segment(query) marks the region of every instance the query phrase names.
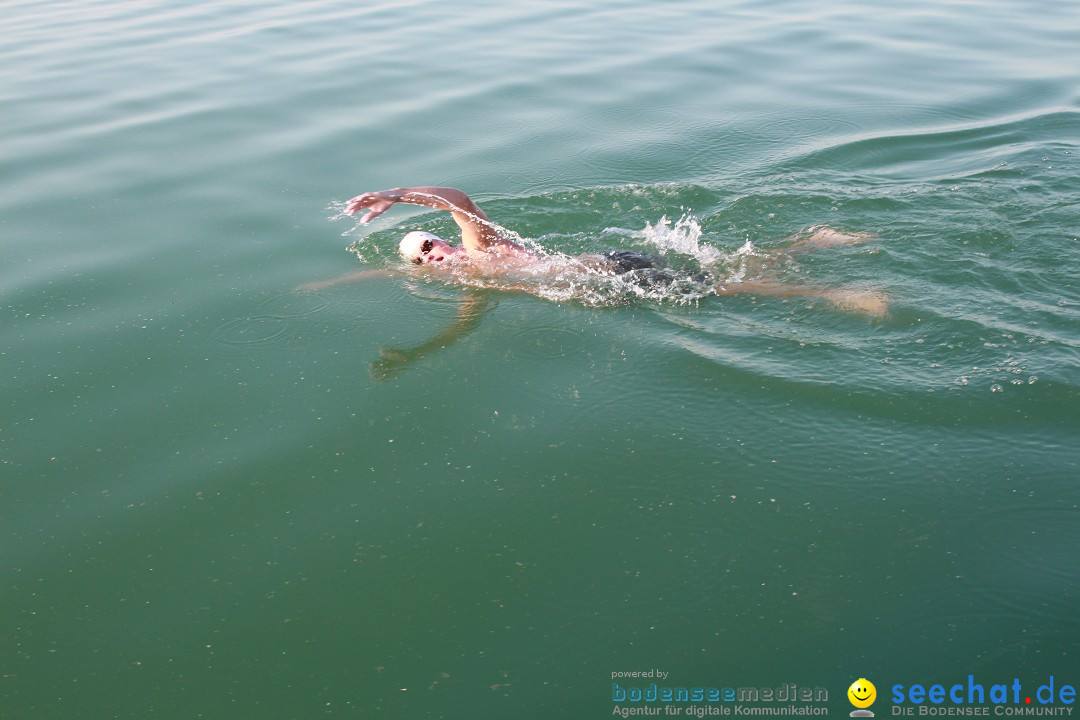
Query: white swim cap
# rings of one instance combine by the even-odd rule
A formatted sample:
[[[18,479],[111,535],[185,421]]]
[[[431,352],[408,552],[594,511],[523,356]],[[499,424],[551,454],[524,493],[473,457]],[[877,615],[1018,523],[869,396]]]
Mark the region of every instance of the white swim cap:
[[[432,242],[436,241],[443,242],[441,238],[431,233],[422,231],[414,231],[405,235],[399,244],[399,253],[406,259],[412,261],[416,261],[423,256],[422,247],[425,242]]]

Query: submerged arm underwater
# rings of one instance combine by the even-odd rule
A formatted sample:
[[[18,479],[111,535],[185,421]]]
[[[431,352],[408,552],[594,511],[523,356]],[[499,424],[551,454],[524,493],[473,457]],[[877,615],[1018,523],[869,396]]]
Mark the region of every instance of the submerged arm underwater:
[[[405,348],[384,347],[379,350],[381,358],[371,363],[370,370],[373,378],[380,381],[387,381],[394,378],[408,366],[453,344],[474,331],[479,325],[483,317],[494,304],[492,299],[488,293],[472,292],[464,296],[459,304],[456,317],[452,323],[427,340],[411,347]]]

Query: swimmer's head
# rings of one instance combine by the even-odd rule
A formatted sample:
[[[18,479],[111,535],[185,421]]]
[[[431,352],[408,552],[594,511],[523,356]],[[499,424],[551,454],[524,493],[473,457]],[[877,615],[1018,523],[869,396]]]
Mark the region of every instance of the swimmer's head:
[[[439,262],[453,254],[454,248],[437,236],[431,233],[420,231],[413,231],[404,236],[399,245],[399,252],[403,258],[417,264],[428,262]]]

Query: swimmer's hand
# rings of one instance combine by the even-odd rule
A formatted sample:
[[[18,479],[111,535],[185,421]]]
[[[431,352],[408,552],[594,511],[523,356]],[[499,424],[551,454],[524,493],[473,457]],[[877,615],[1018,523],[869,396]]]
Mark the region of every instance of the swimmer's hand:
[[[370,372],[373,379],[382,382],[386,382],[393,379],[402,372],[413,359],[407,350],[392,348],[383,348],[379,351],[381,357],[370,364]]]
[[[364,193],[347,201],[344,211],[346,215],[352,216],[361,209],[367,208],[369,212],[361,218],[361,222],[366,224],[383,213],[396,203],[400,201],[405,193],[402,189],[396,188],[390,190]]]
[[[388,270],[373,269],[353,272],[340,277],[326,280],[314,281],[302,284],[294,288],[294,292],[315,292],[333,286],[363,280],[374,278],[390,277],[398,274]]]

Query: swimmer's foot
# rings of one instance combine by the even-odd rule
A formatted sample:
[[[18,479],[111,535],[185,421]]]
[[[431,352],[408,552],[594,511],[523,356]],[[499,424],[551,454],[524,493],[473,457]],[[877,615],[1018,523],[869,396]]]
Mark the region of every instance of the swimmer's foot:
[[[884,318],[888,311],[888,295],[874,291],[851,289],[824,289],[782,284],[774,281],[762,280],[720,285],[715,289],[716,295],[750,294],[779,297],[816,297],[828,301],[843,311],[863,314],[874,319]]]
[[[836,290],[821,292],[820,297],[829,300],[839,309],[843,311],[863,314],[874,319],[882,319],[888,314],[888,296],[878,292],[863,290]]]
[[[795,241],[781,251],[790,254],[813,251],[830,247],[841,246],[858,245],[875,237],[868,233],[849,233],[824,225],[810,227],[805,232],[795,235]]]

